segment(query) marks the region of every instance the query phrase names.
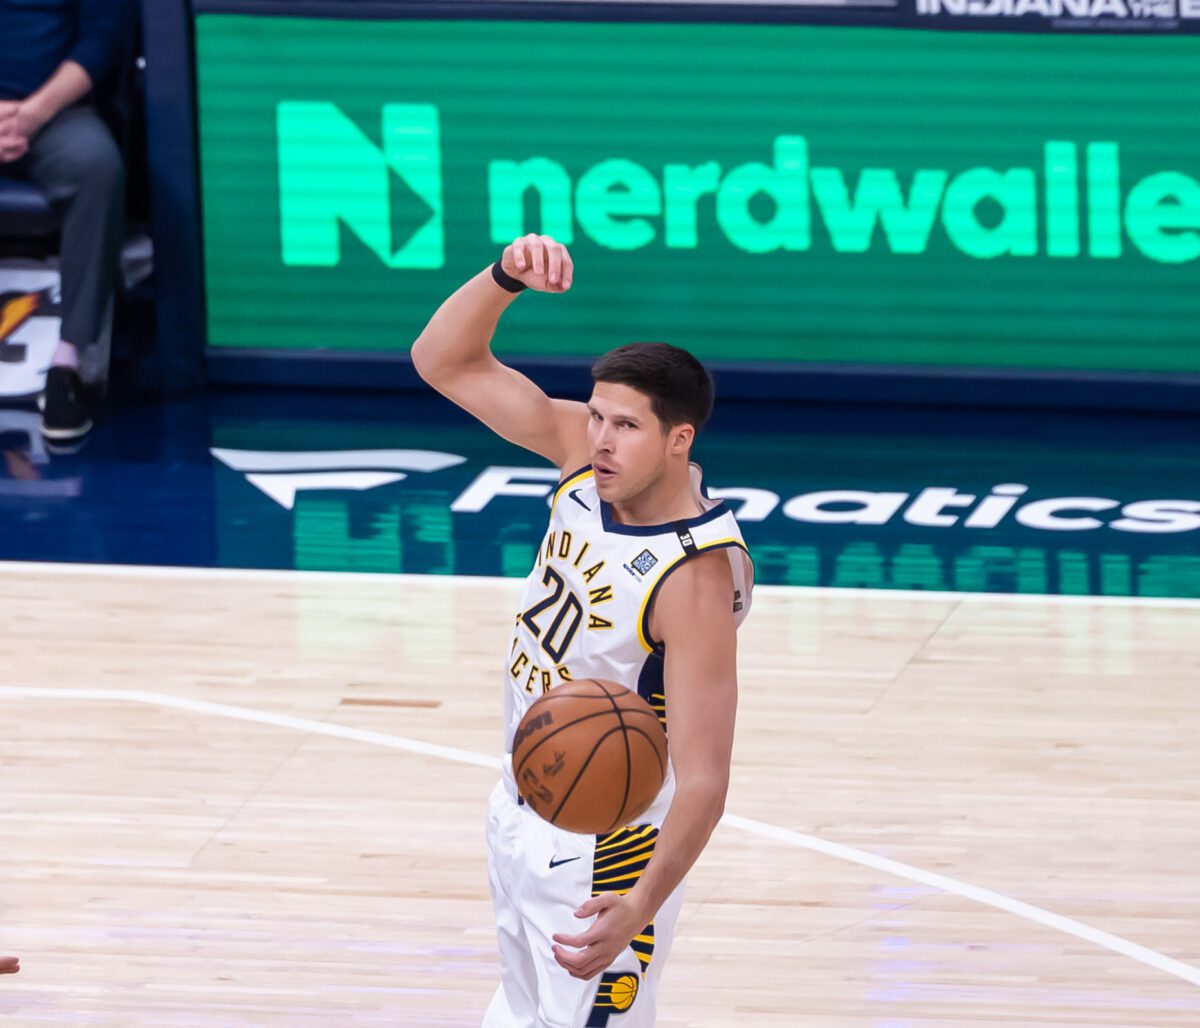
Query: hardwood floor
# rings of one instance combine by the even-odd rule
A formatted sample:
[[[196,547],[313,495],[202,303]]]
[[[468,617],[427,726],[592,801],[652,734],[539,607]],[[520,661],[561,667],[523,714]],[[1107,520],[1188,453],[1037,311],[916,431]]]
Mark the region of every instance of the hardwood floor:
[[[476,1026],[498,977],[483,841],[483,809],[500,743],[498,675],[518,584],[504,580],[228,572],[0,564],[0,624],[4,624],[0,720],[0,953],[20,953],[22,972],[0,979],[0,1019],[7,1025]],[[740,640],[741,703],[728,817],[694,870],[661,1000],[661,1028],[946,1028],[971,1025],[1180,1027],[1200,1025],[1200,688],[1200,605],[761,589]]]

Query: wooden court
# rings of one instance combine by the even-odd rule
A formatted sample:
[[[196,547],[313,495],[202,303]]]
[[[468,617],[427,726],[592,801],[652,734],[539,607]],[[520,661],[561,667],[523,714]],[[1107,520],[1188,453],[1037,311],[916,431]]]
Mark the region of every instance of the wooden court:
[[[0,565],[0,616],[5,629],[0,734],[0,952],[20,953],[22,973],[0,980],[0,1020],[6,1025],[477,1026],[498,977],[484,859],[483,810],[500,741],[500,675],[518,583],[504,580],[15,565]],[[661,1004],[662,1028],[946,1028],[981,1025],[1195,1027],[1200,1021],[1200,604],[1186,601],[1103,601],[761,589],[740,639],[741,704],[728,816],[693,873]]]

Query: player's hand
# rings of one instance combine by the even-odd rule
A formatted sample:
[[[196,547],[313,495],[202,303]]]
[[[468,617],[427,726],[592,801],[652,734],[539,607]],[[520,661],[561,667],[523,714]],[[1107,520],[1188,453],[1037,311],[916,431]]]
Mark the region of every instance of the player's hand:
[[[565,246],[551,237],[530,234],[516,240],[504,250],[501,260],[502,270],[528,287],[538,291],[561,293],[570,289],[573,277],[573,263]]]
[[[571,936],[556,933],[552,939],[557,945],[552,947],[556,961],[574,977],[584,980],[594,978],[612,964],[619,955],[652,919],[627,898],[613,893],[603,893],[586,901],[574,914],[579,918],[596,917],[596,921],[582,934]],[[563,947],[571,947],[574,952]]]

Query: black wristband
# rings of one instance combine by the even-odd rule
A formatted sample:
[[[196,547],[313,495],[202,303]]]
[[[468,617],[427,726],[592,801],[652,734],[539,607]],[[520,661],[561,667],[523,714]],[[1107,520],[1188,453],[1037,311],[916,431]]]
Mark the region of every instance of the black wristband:
[[[503,269],[500,261],[496,261],[491,268],[491,272],[493,279],[500,287],[509,292],[515,294],[524,290],[528,287],[518,280],[507,274]]]

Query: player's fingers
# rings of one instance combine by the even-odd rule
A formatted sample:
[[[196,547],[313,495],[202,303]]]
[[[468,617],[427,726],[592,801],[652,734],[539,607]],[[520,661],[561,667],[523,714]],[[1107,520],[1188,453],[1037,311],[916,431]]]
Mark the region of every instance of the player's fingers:
[[[567,970],[570,976],[577,979],[585,980],[582,972],[576,969],[564,966],[565,970]]]
[[[551,948],[556,960],[562,967],[574,974],[581,970],[581,965],[587,960],[582,953],[573,955],[560,947],[556,946]]]
[[[594,958],[579,960],[572,960],[568,957],[560,956],[556,952],[556,958],[561,966],[570,973],[572,977],[582,980],[590,980],[602,972],[612,961],[601,958]]]
[[[545,273],[545,248],[540,238],[534,237],[531,241],[530,247],[532,262],[532,269],[535,274],[542,275]]]
[[[600,896],[591,898],[584,902],[574,913],[575,917],[582,918],[598,915],[611,905],[610,898],[610,894],[603,894]]]
[[[522,272],[528,268],[528,257],[527,253],[526,240],[523,238],[514,241],[512,245],[514,265],[517,270]]]
[[[547,237],[543,237],[543,243],[547,257],[547,264],[548,282],[552,285],[558,285],[561,280],[561,248]]]
[[[570,947],[574,949],[579,949],[587,945],[590,941],[590,931],[578,935],[572,936],[559,933],[552,936],[552,941],[560,945]]]
[[[583,980],[588,980],[593,978],[604,970],[612,961],[604,961],[600,959],[592,958],[579,965],[573,972],[575,976]]]
[[[560,245],[562,266],[562,285],[564,290],[570,289],[573,277],[573,262],[565,246]]]

